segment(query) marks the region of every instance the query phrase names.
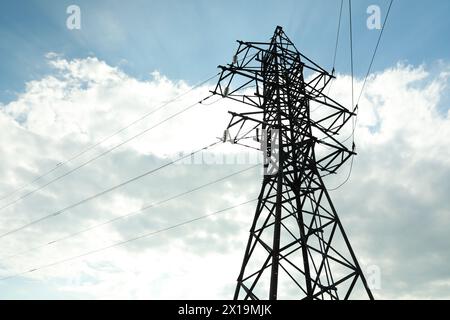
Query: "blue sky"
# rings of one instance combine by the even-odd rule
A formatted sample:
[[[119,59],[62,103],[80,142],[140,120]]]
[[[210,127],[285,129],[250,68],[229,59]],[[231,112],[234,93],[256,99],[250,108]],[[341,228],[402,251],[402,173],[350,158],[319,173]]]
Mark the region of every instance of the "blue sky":
[[[201,0],[127,1],[82,1],[21,0],[17,1],[2,1],[0,5],[0,75],[0,101],[4,103],[14,98],[16,93],[23,90],[25,82],[39,77],[49,71],[44,57],[47,52],[58,52],[69,58],[81,58],[92,55],[104,60],[110,65],[119,66],[130,75],[145,80],[153,70],[157,70],[171,79],[182,79],[193,83],[201,80],[214,73],[216,66],[230,60],[236,45],[235,39],[254,41],[268,39],[276,25],[281,25],[299,49],[325,67],[331,69],[340,1],[320,0],[269,1]],[[373,69],[377,71],[402,60],[415,65],[424,63],[431,64],[440,59],[447,60],[450,52],[450,43],[443,38],[450,26],[450,20],[447,16],[450,11],[450,2],[445,0],[434,0],[431,5],[427,1],[395,0],[389,23]],[[381,6],[383,19],[389,0],[353,1],[355,74],[362,76],[365,72],[379,31],[366,29],[367,8],[371,3]],[[347,0],[345,0],[340,45],[337,60],[337,71],[349,72],[348,20]],[[82,30],[68,30],[65,26],[67,16],[66,9],[69,4],[77,4],[81,8]]]

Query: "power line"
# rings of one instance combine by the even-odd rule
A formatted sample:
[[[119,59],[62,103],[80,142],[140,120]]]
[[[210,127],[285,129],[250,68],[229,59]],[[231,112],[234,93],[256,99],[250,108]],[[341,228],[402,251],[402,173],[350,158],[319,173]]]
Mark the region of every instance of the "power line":
[[[340,32],[342,16],[343,2],[345,0],[341,0],[339,12],[338,25],[336,37],[334,53],[333,57],[332,76],[334,76],[335,72],[335,67],[337,55],[338,45],[339,44]],[[333,83],[334,77],[332,77],[330,82],[329,83],[327,93],[327,97],[330,93],[331,89]],[[320,103],[317,107],[310,111],[310,113],[313,113],[321,107]]]
[[[334,75],[335,70],[335,66],[337,54],[339,39],[341,23],[342,14],[343,4],[343,0],[341,0],[339,14],[338,25],[336,38],[334,55],[333,60],[332,74]]]
[[[87,152],[93,149],[107,141],[131,127],[144,119],[160,110],[168,105],[173,102],[188,94],[199,87],[218,76],[219,73],[211,77],[198,83],[188,90],[181,94],[165,102],[156,108],[142,115],[142,116],[131,122],[117,131],[84,149],[63,161],[58,163],[55,167],[48,171],[40,175],[16,189],[0,197],[0,201],[6,199],[50,174],[60,168],[64,165],[78,158]]]
[[[351,69],[351,82],[352,106],[352,110],[354,107],[354,72],[353,53],[353,45],[352,16],[351,0],[348,0],[349,10],[349,29],[350,45],[350,49]]]
[[[347,141],[351,136],[353,139],[353,144],[354,142],[354,135],[358,118],[359,110],[358,106],[364,89],[369,75],[376,55],[386,23],[388,19],[391,8],[393,1],[394,0],[391,0],[386,14],[386,17],[383,23],[375,48],[366,74],[364,80],[361,90],[356,103],[356,114],[355,119],[356,120],[352,121],[353,125],[352,132],[350,136],[346,138],[343,142]]]
[[[253,200],[248,200],[239,204],[232,206],[201,216],[161,229],[147,233],[122,241],[117,242],[113,244],[83,253],[78,255],[63,259],[47,264],[22,272],[17,273],[1,278],[0,277],[0,281],[4,281],[9,279],[18,277],[23,275],[54,266],[90,255],[113,248],[114,247],[121,246],[137,240],[152,236],[167,231],[213,216],[239,207],[253,202],[258,199],[251,199]]]
[[[177,162],[182,160],[195,154],[212,147],[219,143],[219,140],[198,150],[184,156],[180,157],[165,164],[161,166],[143,173],[137,176],[105,190],[75,203],[55,212],[49,214],[38,219],[36,219],[15,229],[9,231],[0,235],[0,239],[16,232],[20,231],[33,225],[48,219],[59,215],[67,211],[92,200],[108,193],[126,185],[130,183],[152,174],[164,168],[174,164]]]
[[[393,4],[393,0],[391,0],[387,11],[385,20],[384,21],[374,50],[365,78],[358,98],[357,103],[358,104],[362,95],[367,79],[369,75],[375,58],[385,27],[386,23],[388,19],[392,4]]]
[[[382,28],[379,35],[368,69],[356,104],[356,114],[355,119],[352,123],[352,134],[340,143],[346,142],[350,138],[352,138],[352,143],[354,146],[355,140],[355,133],[356,127],[359,111],[358,105],[368,78],[380,43],[386,23],[388,19],[392,4],[393,4],[393,0],[391,0],[383,23]],[[333,191],[338,189],[347,183],[351,177],[353,166],[354,154],[351,159],[349,171],[345,180],[340,184],[336,187],[326,190]]]
[[[142,207],[138,210],[130,212],[126,214],[118,216],[112,219],[93,225],[89,227],[62,237],[55,240],[50,241],[44,244],[34,247],[28,249],[18,253],[5,257],[1,259],[2,261],[16,257],[31,252],[35,251],[44,247],[49,246],[54,244],[74,237],[105,225],[110,224],[123,219],[142,213],[146,210],[158,206],[194,192],[207,187],[226,180],[230,178],[238,175],[248,171],[258,166],[258,164],[252,166],[225,176],[210,182],[201,185],[187,191],[183,192],[162,200],[149,204]]]
[[[388,19],[392,4],[393,4],[393,0],[391,0],[387,11],[386,16],[384,21],[375,47],[372,56],[367,72],[364,79],[363,85],[362,85],[360,93],[357,100],[356,107],[356,114],[353,127],[352,129],[352,133],[348,138],[344,140],[344,142],[348,140],[351,137],[353,137],[353,143],[354,141],[354,133],[355,133],[359,110],[358,106],[364,89],[374,61],[381,40],[385,27],[386,23]]]
[[[353,123],[352,130],[351,134],[346,138],[343,140],[339,143],[343,143],[347,141],[351,138],[355,139],[354,138],[354,134],[356,129],[356,127],[359,111],[359,102],[366,83],[369,75],[380,43],[381,37],[385,28],[386,23],[388,19],[391,8],[393,1],[394,0],[391,0],[390,4],[387,11],[386,17],[383,23],[383,25],[378,38],[376,46],[372,55],[371,61],[368,68],[360,93],[357,100],[356,107],[355,105],[356,111],[356,113],[355,120],[351,122]]]
[[[354,73],[353,50],[353,42],[352,13],[351,0],[348,0],[349,12],[349,27],[350,49],[351,71],[351,91],[352,107],[352,111],[354,108]],[[350,168],[346,178],[343,182],[336,187],[332,188],[327,188],[327,191],[334,191],[338,189],[344,185],[350,178],[352,170],[353,164],[354,156],[351,156]],[[342,143],[346,141],[351,137],[353,138],[353,146],[354,144],[354,134],[356,122],[352,119],[352,134],[342,142]]]
[[[94,157],[86,161],[74,168],[61,175],[34,189],[24,194],[18,198],[0,207],[0,211],[11,206],[36,192],[41,190],[53,183],[63,178],[85,166],[106,155],[107,154],[133,140],[139,137],[155,128],[168,121],[202,103],[211,97],[213,95],[210,95],[196,103],[192,104],[187,107],[164,119],[152,126],[125,140],[118,144],[108,149]]]
[[[350,162],[350,166],[349,171],[345,180],[337,186],[333,188],[327,188],[327,191],[333,191],[337,190],[347,183],[351,176],[353,166],[354,156],[352,156]]]

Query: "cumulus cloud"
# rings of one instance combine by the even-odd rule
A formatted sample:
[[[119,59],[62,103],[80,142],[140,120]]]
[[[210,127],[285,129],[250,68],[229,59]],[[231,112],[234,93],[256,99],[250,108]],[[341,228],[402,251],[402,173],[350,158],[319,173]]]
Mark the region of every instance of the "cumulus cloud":
[[[380,267],[382,284],[375,294],[378,298],[420,298],[441,297],[449,292],[450,274],[446,267],[450,263],[448,230],[450,226],[448,193],[450,172],[448,137],[450,132],[448,108],[442,113],[442,99],[448,84],[448,67],[438,74],[430,72],[427,66],[398,65],[371,76],[360,103],[356,134],[358,156],[355,160],[350,181],[331,195],[363,268],[373,265]],[[68,158],[191,88],[185,81],[174,82],[155,71],[147,80],[138,80],[94,57],[70,60],[51,53],[47,57],[55,71],[47,76],[27,83],[26,88],[14,101],[0,106],[0,146],[2,157],[0,161],[0,193],[5,194]],[[0,282],[2,297],[12,297],[20,286],[39,290],[42,295],[101,298],[230,298],[233,291],[254,210],[253,203],[228,212],[150,237],[89,256]],[[213,142],[226,126],[229,119],[226,111],[240,106],[212,97],[203,105],[198,105],[44,189],[3,210],[0,219],[1,233],[57,210],[169,161],[167,156],[190,151]],[[27,270],[188,220],[257,197],[260,185],[260,171],[252,169],[240,175],[148,210],[143,213],[13,258],[1,259],[0,272],[4,275]],[[56,217],[0,240],[2,257],[35,247],[129,212],[248,167],[248,163],[238,164],[181,164],[172,166]],[[46,177],[41,184],[193,104],[206,96],[214,84],[212,80],[172,103]],[[330,93],[349,106],[349,76],[339,75]],[[213,150],[215,155],[244,152],[236,146],[222,145]],[[349,167],[343,166],[341,174],[327,179],[326,183],[331,187],[339,184],[347,174]],[[23,190],[32,190],[36,184]],[[13,197],[1,201],[8,203]]]

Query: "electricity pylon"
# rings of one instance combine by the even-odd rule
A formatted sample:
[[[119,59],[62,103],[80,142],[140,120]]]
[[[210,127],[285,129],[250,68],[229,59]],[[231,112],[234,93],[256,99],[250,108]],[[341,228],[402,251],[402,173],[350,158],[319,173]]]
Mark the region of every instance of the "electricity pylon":
[[[219,67],[222,71],[214,93],[242,103],[246,108],[245,112],[230,112],[232,117],[224,136],[224,140],[229,136],[232,142],[250,147],[254,144],[263,152],[265,173],[241,269],[237,281],[234,299],[283,299],[288,298],[311,299],[349,299],[356,295],[373,299],[372,295],[323,181],[324,176],[335,173],[354,154],[354,145],[349,148],[338,140],[339,133],[355,114],[356,108],[351,111],[323,93],[333,76],[299,52],[278,25],[270,42],[248,42],[238,41],[239,46],[231,64]],[[311,115],[315,110],[315,118]]]

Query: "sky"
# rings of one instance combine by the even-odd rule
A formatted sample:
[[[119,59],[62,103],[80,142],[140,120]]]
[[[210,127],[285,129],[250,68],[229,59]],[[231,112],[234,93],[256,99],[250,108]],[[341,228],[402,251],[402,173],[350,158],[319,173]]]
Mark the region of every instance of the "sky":
[[[328,70],[332,69],[339,13],[340,1],[199,1],[67,1],[1,1],[0,10],[0,195],[5,195],[55,167],[54,172],[10,197],[0,200],[0,225],[0,234],[65,207],[165,163],[174,156],[195,150],[215,141],[228,123],[227,109],[240,107],[226,101],[213,99],[182,114],[38,191],[33,190],[205,97],[214,86],[215,78],[199,86],[194,85],[216,74],[218,65],[230,62],[236,48],[236,40],[263,41],[269,38],[277,25],[281,25],[300,51]],[[255,154],[230,145],[219,145],[205,154],[203,163],[186,163],[172,166],[45,221],[0,239],[0,299],[82,299],[123,298],[130,299],[214,299],[231,297],[240,265],[255,204],[247,204],[227,212],[120,246],[28,273],[23,272],[154,231],[256,198],[262,178],[258,170],[248,169]],[[363,270],[379,270],[381,284],[373,290],[377,299],[428,299],[450,298],[450,235],[450,202],[447,195],[450,190],[449,106],[450,44],[442,37],[450,31],[450,4],[447,0],[423,1],[394,0],[382,41],[361,100],[356,132],[357,152],[350,181],[331,195]],[[367,29],[367,6],[377,4],[384,19],[389,1],[352,1],[354,72],[356,93],[361,87],[380,31]],[[330,93],[345,105],[351,105],[350,55],[347,0],[344,7],[336,63],[337,76]],[[240,174],[136,215],[52,244],[48,243],[182,192],[242,170]],[[62,166],[57,165],[164,103],[188,91],[186,95],[78,158]],[[81,8],[81,30],[68,30],[66,8],[74,3]],[[325,182],[331,187],[339,185],[346,177],[349,167],[344,165],[341,173]],[[31,191],[30,196],[9,205],[15,199]],[[219,163],[227,155],[231,163]]]

